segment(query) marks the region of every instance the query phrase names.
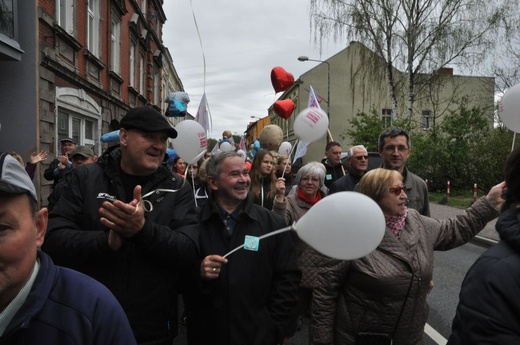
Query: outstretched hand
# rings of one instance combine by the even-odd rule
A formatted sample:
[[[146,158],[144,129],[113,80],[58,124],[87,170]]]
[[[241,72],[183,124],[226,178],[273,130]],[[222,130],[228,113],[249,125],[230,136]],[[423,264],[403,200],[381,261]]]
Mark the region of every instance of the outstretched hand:
[[[35,152],[32,153],[30,157],[30,163],[32,164],[36,164],[46,159],[47,157],[47,152],[43,150],[41,150],[38,154]]]

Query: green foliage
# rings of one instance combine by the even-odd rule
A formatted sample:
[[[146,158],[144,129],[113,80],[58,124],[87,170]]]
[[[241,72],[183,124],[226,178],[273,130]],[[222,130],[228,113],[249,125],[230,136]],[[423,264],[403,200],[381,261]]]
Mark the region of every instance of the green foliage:
[[[458,103],[458,109],[449,111],[443,118],[441,122],[429,130],[423,130],[410,122],[396,121],[392,125],[404,128],[408,131],[412,141],[412,151],[407,164],[410,170],[428,181],[430,191],[445,191],[447,182],[450,181],[452,190],[472,192],[474,183],[477,183],[479,191],[486,192],[494,185],[503,180],[503,167],[511,148],[513,133],[503,128],[493,128],[493,124],[487,113],[478,107],[468,107],[468,101],[464,99]],[[364,144],[369,151],[377,151],[377,137],[384,130],[382,120],[374,109],[370,114],[359,113],[349,122],[353,127],[345,132],[352,140],[351,145]]]
[[[381,118],[376,109],[372,109],[369,115],[362,112],[356,114],[356,116],[349,120],[352,128],[345,131],[345,134],[351,138],[351,145],[364,145],[369,152],[378,152],[378,138],[380,134],[385,128],[381,119]],[[401,120],[399,121],[394,121],[392,125],[403,128],[410,132],[411,123],[407,120]]]
[[[383,123],[380,118],[375,109],[369,114],[359,113],[349,121],[353,128],[346,130],[346,134],[352,139],[351,145],[364,145],[369,152],[377,152],[377,140],[379,135],[383,130]]]

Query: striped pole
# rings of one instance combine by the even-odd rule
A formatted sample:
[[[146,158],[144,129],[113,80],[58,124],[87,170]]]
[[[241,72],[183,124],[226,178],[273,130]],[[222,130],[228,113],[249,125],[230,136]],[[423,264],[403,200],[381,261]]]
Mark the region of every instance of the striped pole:
[[[477,200],[477,185],[475,182],[473,190],[473,202],[475,203]]]
[[[451,189],[450,181],[448,181],[447,184],[447,199],[448,203],[450,201],[450,197]]]

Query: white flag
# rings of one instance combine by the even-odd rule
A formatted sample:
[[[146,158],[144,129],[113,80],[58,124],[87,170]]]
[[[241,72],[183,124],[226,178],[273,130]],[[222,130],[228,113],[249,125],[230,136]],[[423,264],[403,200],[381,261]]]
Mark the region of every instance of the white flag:
[[[204,93],[201,100],[197,113],[195,120],[197,122],[202,125],[202,127],[207,131],[205,132],[209,132],[210,128],[209,111],[205,93]]]

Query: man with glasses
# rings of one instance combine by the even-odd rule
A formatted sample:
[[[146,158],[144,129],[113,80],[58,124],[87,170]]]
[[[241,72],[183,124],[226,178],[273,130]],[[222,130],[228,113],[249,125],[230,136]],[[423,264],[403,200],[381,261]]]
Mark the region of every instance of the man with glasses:
[[[331,185],[329,189],[329,195],[337,192],[344,191],[354,191],[356,186],[361,178],[367,170],[368,166],[368,152],[366,148],[362,145],[358,145],[352,147],[348,150],[346,159],[349,164],[350,168],[346,175],[342,177],[333,183]]]
[[[411,172],[406,167],[406,163],[411,151],[411,141],[409,135],[404,129],[396,127],[390,127],[381,133],[378,140],[378,145],[379,153],[383,160],[382,168],[396,170],[402,174],[404,183],[406,187],[405,191],[408,197],[406,206],[415,209],[423,215],[430,217],[430,211],[428,195],[428,191],[424,180]]]

